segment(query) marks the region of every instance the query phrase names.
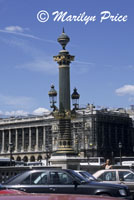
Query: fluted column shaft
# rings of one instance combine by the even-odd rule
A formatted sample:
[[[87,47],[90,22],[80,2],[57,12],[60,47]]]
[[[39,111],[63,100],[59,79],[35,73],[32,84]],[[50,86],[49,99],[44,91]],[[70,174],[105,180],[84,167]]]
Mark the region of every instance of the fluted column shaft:
[[[40,128],[36,127],[36,149],[34,150],[38,151],[39,149],[39,129]]]
[[[4,153],[5,149],[5,133],[3,129],[2,131],[2,153]]]
[[[31,151],[31,138],[32,140],[31,135],[31,126],[29,129],[29,151]]]

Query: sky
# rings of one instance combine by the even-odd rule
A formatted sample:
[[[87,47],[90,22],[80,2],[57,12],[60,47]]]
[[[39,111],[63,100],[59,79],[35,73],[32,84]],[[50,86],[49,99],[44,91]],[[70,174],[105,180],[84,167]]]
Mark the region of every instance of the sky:
[[[75,86],[80,94],[79,107],[84,107],[89,103],[93,104],[97,107],[119,108],[120,107],[127,108],[134,103],[134,11],[133,13],[134,4],[134,0],[115,0],[111,1],[105,0],[85,0],[81,1],[75,0],[69,0],[65,1],[61,0],[0,0],[0,115],[24,115],[28,113],[33,114],[38,114],[50,110],[50,106],[48,94],[51,84],[54,84],[58,94],[58,64],[53,60],[53,56],[58,55],[61,47],[57,40],[62,32],[63,26],[66,34],[71,38],[66,48],[71,54],[75,56],[75,61],[70,64],[71,94]],[[64,15],[58,19],[58,14]]]

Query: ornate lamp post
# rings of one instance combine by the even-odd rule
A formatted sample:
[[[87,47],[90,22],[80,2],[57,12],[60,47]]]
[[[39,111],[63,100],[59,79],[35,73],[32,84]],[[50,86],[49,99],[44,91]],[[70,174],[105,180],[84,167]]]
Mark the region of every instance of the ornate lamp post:
[[[75,110],[79,108],[79,100],[80,96],[79,93],[78,93],[76,88],[74,88],[74,90],[71,96],[72,100],[72,104],[73,104]]]
[[[51,109],[52,107],[54,112],[56,109],[57,109],[55,105],[55,104],[57,101],[57,92],[54,88],[54,85],[51,85],[51,88],[49,92],[48,93],[50,101]]]
[[[120,154],[120,167],[122,164],[122,158],[121,160],[122,155],[121,154],[122,144],[123,143],[119,142],[119,146]]]
[[[65,48],[70,39],[65,33],[63,28],[63,32],[57,40],[60,44],[62,46],[62,50],[60,51],[58,55],[53,57],[56,62],[58,63],[59,67],[59,109],[57,109],[55,105],[56,101],[53,99],[57,96],[57,92],[54,90],[54,86],[51,86],[51,89],[48,94],[49,94],[51,106],[53,108],[53,114],[55,118],[59,120],[59,131],[58,142],[58,146],[57,151],[52,155],[73,155],[75,154],[73,148],[71,132],[71,119],[74,112],[71,111],[70,106],[70,62],[74,60],[74,56],[70,55],[68,51]],[[78,108],[78,104],[79,94],[78,94],[76,89],[74,89],[74,93],[72,94],[72,98],[74,102],[73,105],[77,108]]]

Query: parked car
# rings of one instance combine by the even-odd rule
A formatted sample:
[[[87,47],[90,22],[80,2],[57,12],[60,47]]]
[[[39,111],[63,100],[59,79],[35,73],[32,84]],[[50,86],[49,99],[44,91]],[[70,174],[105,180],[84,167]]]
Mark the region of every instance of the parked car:
[[[119,198],[111,197],[98,196],[96,195],[97,196],[86,195],[70,194],[67,195],[63,194],[29,194],[17,195],[19,194],[15,195],[11,194],[9,195],[0,195],[0,200],[117,200],[117,199],[119,200]]]
[[[5,182],[4,186],[7,188],[13,189],[17,189],[23,191],[31,193],[50,193],[71,194],[82,194],[87,195],[85,194],[96,195],[107,195],[115,197],[131,198],[130,193],[127,186],[112,184],[101,183],[93,181],[89,181],[74,171],[72,170],[52,169],[47,169],[45,170],[33,170],[25,172],[14,177]]]
[[[18,190],[8,189],[3,189],[1,190],[0,191],[0,196],[5,195],[3,196],[8,195],[23,195],[26,193]]]
[[[134,172],[132,170],[126,169],[110,169],[108,170],[100,170],[93,174],[93,176],[97,179],[106,183],[110,183],[123,184],[127,185],[130,190],[130,192],[134,194]]]
[[[77,171],[77,173],[85,178],[90,181],[97,181],[97,179],[92,175],[88,172],[87,171],[79,170],[75,170],[76,173]]]

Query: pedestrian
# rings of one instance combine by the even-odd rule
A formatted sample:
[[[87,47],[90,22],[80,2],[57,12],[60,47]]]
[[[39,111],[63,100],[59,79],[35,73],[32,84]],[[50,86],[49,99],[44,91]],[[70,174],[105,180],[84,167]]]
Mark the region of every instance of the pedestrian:
[[[102,166],[106,169],[112,169],[112,165],[111,164],[110,159],[107,159],[105,164]]]

